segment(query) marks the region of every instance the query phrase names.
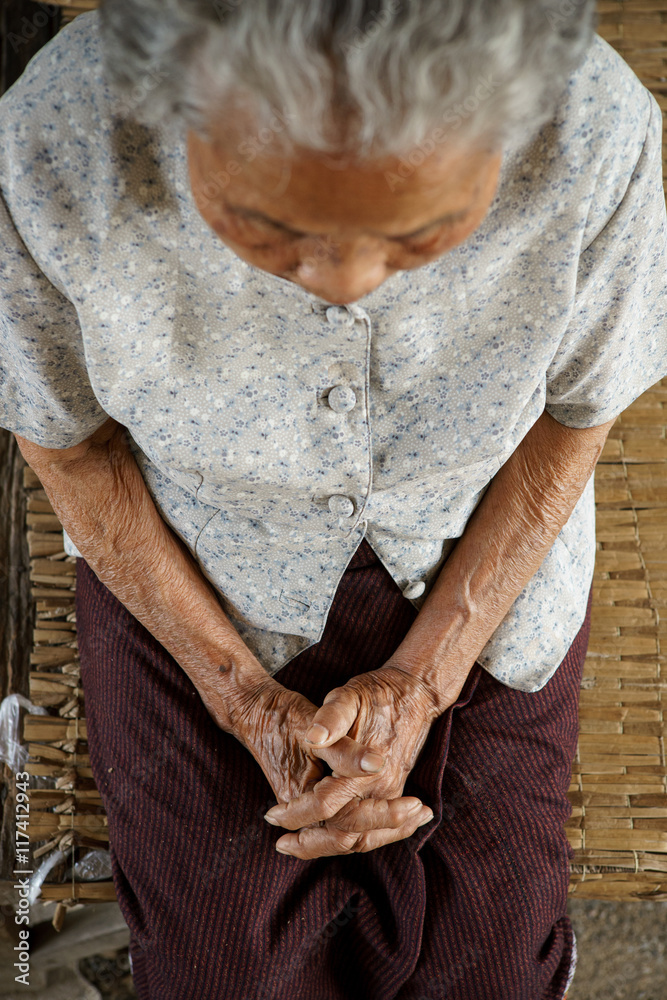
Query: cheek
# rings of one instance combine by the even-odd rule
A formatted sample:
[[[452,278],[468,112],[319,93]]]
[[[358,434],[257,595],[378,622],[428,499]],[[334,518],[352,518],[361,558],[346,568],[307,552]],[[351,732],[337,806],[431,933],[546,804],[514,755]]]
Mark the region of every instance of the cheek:
[[[213,226],[214,230],[223,243],[247,263],[265,270],[281,270],[290,269],[298,265],[300,255],[294,250],[290,251],[279,246],[251,247],[238,242],[222,232]]]
[[[389,252],[387,259],[388,265],[400,270],[405,270],[417,268],[440,258],[464,240],[465,236],[458,233],[453,233],[445,239],[440,241],[431,251],[417,253],[400,247],[392,248]]]
[[[405,270],[418,267],[441,257],[464,242],[470,235],[476,231],[486,215],[486,211],[479,212],[448,230],[447,235],[436,244],[431,251],[418,253],[398,247],[394,252],[391,259],[391,265],[399,269]]]

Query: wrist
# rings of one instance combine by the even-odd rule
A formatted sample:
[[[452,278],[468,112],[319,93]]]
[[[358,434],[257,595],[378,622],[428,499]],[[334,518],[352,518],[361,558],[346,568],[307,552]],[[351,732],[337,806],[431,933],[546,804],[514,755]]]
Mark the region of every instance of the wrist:
[[[438,715],[442,714],[457,698],[486,640],[481,625],[482,620],[470,598],[456,596],[463,591],[455,586],[443,589],[443,570],[409,631],[387,662],[395,665],[416,677],[432,692]]]
[[[204,703],[220,728],[242,740],[247,734],[246,722],[252,708],[264,694],[267,688],[277,683],[245,645],[241,643],[234,647],[226,646],[218,650],[207,650],[207,654],[192,663],[180,663],[197,689]]]
[[[389,668],[397,669],[413,678],[428,695],[432,709],[432,714],[434,719],[443,714],[457,699],[474,662],[470,662],[466,670],[460,662],[448,667],[446,663],[439,662],[432,658],[426,658],[422,655],[413,656],[395,653],[384,665],[382,669]]]

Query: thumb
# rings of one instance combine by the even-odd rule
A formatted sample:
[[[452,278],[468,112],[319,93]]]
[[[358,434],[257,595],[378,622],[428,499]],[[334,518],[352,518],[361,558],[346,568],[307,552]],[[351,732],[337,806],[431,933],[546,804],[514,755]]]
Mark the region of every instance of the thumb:
[[[358,716],[360,706],[359,695],[355,690],[343,686],[331,690],[326,696],[322,705],[315,714],[305,737],[306,743],[319,748],[330,745],[346,735]]]

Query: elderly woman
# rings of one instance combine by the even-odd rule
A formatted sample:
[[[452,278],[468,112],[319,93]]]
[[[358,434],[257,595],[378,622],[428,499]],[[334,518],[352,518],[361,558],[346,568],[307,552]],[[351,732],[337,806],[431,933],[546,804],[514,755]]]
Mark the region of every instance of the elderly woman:
[[[362,1000],[561,1000],[576,965],[576,943],[565,908],[571,851],[563,827],[571,809],[566,795],[576,746],[578,694],[588,639],[595,542],[593,471],[615,417],[667,372],[665,207],[661,181],[661,115],[656,101],[594,27],[593,3],[490,0],[108,0],[99,11],[80,16],[39,52],[0,103],[2,395],[0,417],[41,479],[77,559],[77,620],[93,773],[108,816],[114,884],[131,933],[133,973],[141,1000]]]

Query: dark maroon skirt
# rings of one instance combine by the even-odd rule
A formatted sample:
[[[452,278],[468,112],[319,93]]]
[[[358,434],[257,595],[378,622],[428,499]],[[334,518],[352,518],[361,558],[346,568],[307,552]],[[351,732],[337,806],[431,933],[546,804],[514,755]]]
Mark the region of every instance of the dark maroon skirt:
[[[108,816],[113,877],[121,909],[131,932],[130,955],[140,1000],[562,1000],[573,960],[574,936],[566,910],[571,850],[562,826],[572,813],[567,794],[578,734],[578,697],[590,626],[590,594],[585,622],[557,672],[540,692],[525,694],[501,684],[476,662],[456,703],[436,720],[404,790],[433,808],[435,818],[407,839],[364,853],[304,861],[277,853],[273,845],[284,832],[261,818],[276,799],[259,765],[234,737],[216,727],[188,676],[158,642],[106,589],[82,559],[77,560],[77,621],[91,765]],[[380,667],[401,642],[417,614],[364,539],[341,580],[321,641],[298,655],[276,674],[279,681],[320,705],[327,692],[354,675]]]

